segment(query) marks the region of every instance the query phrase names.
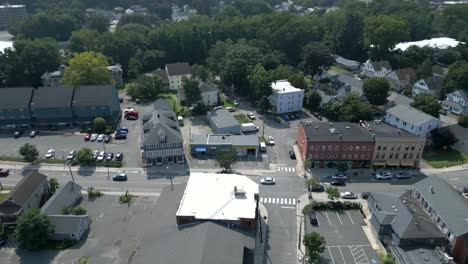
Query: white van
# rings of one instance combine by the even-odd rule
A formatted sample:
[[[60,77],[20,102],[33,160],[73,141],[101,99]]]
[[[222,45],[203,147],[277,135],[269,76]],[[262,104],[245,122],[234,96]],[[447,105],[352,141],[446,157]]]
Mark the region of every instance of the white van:
[[[261,152],[266,152],[266,146],[265,142],[260,142],[260,148]]]

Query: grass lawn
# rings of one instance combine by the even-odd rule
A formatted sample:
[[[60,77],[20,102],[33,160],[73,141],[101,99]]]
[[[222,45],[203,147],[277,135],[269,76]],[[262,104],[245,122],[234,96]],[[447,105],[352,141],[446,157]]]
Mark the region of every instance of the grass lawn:
[[[342,73],[348,73],[348,71],[340,67],[336,66],[331,66],[330,69],[337,72]]]
[[[259,142],[265,142],[266,144],[266,140],[263,136],[259,136],[259,138],[258,136]]]
[[[220,95],[220,99],[223,104],[223,106],[224,108],[229,107],[234,107],[234,105],[231,99],[226,96],[226,95],[221,93]]]
[[[460,165],[463,163],[468,163],[468,155],[465,155],[456,150],[455,150],[451,148],[447,148],[449,149],[439,151],[437,152],[429,152],[423,153],[423,158],[427,164],[428,163],[431,166],[435,168],[439,168],[455,166]]]
[[[158,96],[158,98],[160,98],[168,100],[169,102],[170,107],[174,110],[175,108],[175,112],[179,114],[180,113],[184,113],[188,112],[188,111],[187,107],[183,106],[179,103],[177,99],[177,95],[174,93],[163,93]]]
[[[0,201],[3,201],[6,197],[8,194],[9,193],[2,193],[4,192],[0,193]],[[4,189],[5,191],[5,188]]]
[[[234,117],[240,124],[247,123],[251,123],[251,120],[244,114],[238,114],[234,115]]]

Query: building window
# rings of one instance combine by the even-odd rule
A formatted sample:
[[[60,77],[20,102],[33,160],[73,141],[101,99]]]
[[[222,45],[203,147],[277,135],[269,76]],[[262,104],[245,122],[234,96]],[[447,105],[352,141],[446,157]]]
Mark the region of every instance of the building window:
[[[354,159],[358,159],[358,154],[354,154]]]
[[[366,154],[366,158],[369,159],[370,157],[370,155],[368,154]]]
[[[403,156],[404,159],[406,159],[408,155],[406,154],[408,153],[404,153]]]
[[[410,153],[409,156],[410,159],[414,158],[413,157],[413,153]]]
[[[396,160],[399,156],[399,153],[397,153],[399,152],[395,153],[395,158]]]
[[[339,149],[339,147],[337,146],[335,146],[335,150],[338,151]]]
[[[334,154],[334,158],[337,159],[338,158],[338,154]]]
[[[411,148],[412,151],[414,151],[416,146],[414,145],[412,145]]]
[[[409,145],[405,146],[405,150],[408,151],[409,150],[409,146],[407,146]]]
[[[385,144],[383,147],[384,152],[387,148],[387,146]]]
[[[398,123],[400,119],[397,117],[396,120]]]
[[[419,159],[419,152],[416,156],[416,159]]]
[[[310,147],[310,150],[314,150],[314,148],[312,144]]]
[[[343,146],[343,150],[347,150],[347,146]]]
[[[405,127],[407,124],[407,122],[404,121],[403,124]]]
[[[381,145],[378,145],[377,150],[381,150]]]
[[[318,158],[318,154],[314,154],[314,158],[317,159]]]
[[[401,146],[402,145],[397,145],[396,149],[399,150],[400,150]]]
[[[328,146],[328,150],[331,151],[332,150],[332,146]]]
[[[346,159],[346,154],[342,154],[342,159]]]
[[[350,151],[353,150],[353,146],[349,146],[349,149]]]
[[[362,149],[364,152],[366,150],[366,146],[363,146]]]
[[[358,150],[359,152],[360,147],[358,146],[355,147],[357,152]]]
[[[348,159],[351,159],[352,157],[352,155],[350,154],[348,154]]]
[[[322,150],[326,150],[326,146],[322,146]]]
[[[331,154],[329,154],[328,153],[327,158],[331,158]]]
[[[365,157],[365,155],[363,154],[361,154],[361,159],[364,159]]]
[[[326,156],[323,154],[321,154],[321,158],[324,158]]]
[[[389,156],[390,159],[394,158],[393,157],[393,153],[390,153]]]
[[[381,158],[384,159],[385,157],[385,153],[382,153]]]
[[[380,156],[380,153],[377,152],[376,155],[377,160]]]
[[[395,145],[392,145],[391,148],[391,150],[394,150],[395,149]]]

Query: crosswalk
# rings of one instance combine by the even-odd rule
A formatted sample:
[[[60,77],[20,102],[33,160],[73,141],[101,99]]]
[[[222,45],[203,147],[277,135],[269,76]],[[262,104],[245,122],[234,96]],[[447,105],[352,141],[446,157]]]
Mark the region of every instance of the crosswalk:
[[[278,171],[283,172],[294,172],[297,170],[293,167],[288,167],[278,166],[277,169]]]
[[[268,204],[272,204],[287,205],[291,205],[295,206],[296,204],[296,199],[294,198],[281,198],[261,197],[260,200],[261,203]]]

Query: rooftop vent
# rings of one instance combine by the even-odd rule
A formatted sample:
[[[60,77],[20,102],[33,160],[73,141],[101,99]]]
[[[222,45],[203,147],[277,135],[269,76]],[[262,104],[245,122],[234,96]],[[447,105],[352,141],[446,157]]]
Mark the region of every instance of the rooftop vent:
[[[433,186],[430,186],[429,189],[432,194],[436,193],[434,191],[434,190]]]
[[[318,129],[318,126],[313,127],[316,129]]]
[[[334,124],[330,122],[329,125],[332,126]]]
[[[235,196],[244,196],[246,195],[246,191],[245,191],[241,188],[237,188],[237,186],[234,186],[234,192]]]

